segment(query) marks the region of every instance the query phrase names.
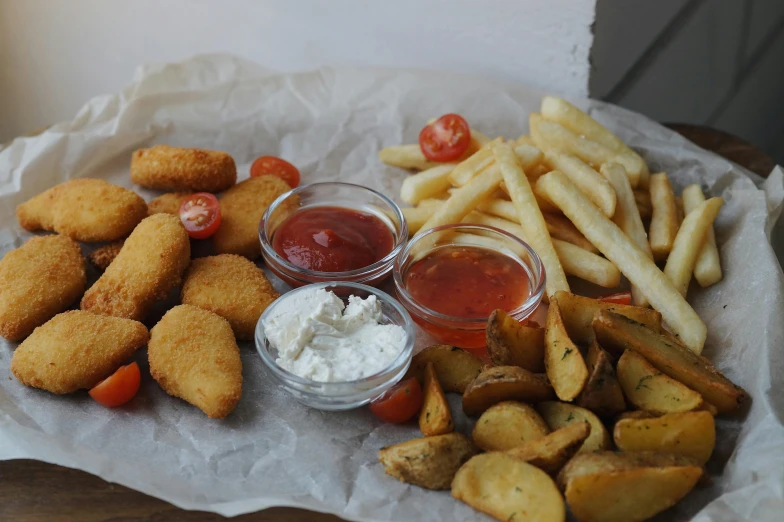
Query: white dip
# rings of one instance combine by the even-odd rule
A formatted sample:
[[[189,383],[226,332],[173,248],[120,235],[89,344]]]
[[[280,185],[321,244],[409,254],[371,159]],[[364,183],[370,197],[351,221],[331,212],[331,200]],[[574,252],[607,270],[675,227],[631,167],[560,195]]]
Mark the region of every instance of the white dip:
[[[271,345],[278,350],[277,365],[298,376],[320,382],[340,382],[360,379],[374,374],[388,367],[402,351],[406,343],[405,329],[397,325],[383,325],[378,323],[382,318],[382,311],[376,297],[372,295],[365,299],[351,295],[347,306],[333,293],[320,288],[306,288],[298,292],[283,296],[272,314],[263,323],[264,332]]]

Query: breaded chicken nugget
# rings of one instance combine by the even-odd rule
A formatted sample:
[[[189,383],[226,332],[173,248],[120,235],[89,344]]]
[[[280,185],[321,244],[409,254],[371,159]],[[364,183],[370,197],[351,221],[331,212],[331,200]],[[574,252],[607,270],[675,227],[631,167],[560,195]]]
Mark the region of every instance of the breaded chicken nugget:
[[[90,389],[113,372],[149,341],[149,332],[143,324],[131,320],[97,315],[87,312],[75,310],[59,314],[33,332],[14,352],[11,363],[11,372],[25,385],[46,390],[58,394],[72,393],[80,389]]]
[[[167,191],[220,192],[236,184],[237,170],[233,158],[225,152],[193,148],[179,148],[166,145],[158,145],[151,148],[136,150],[132,155],[130,171],[132,182],[148,188]]]
[[[16,208],[17,217],[21,226],[29,231],[47,230],[66,235],[78,241],[87,242],[113,241],[128,235],[141,220],[147,216],[147,206],[142,197],[134,192],[99,179],[80,178],[71,180],[56,186],[34,197]]]
[[[142,320],[156,301],[166,298],[171,290],[181,282],[182,275],[190,261],[190,244],[188,236],[179,219],[167,214],[156,214],[143,220],[126,240],[118,255],[92,287],[87,290],[81,302],[81,309],[95,313],[138,320]]]
[[[86,283],[85,264],[79,245],[68,237],[57,235],[31,238],[19,248],[8,253],[0,261],[0,335],[11,341],[18,341],[29,335],[37,327],[49,320],[56,314],[65,310],[83,294]]]
[[[197,306],[215,313],[227,320],[230,324],[238,340],[253,340],[257,321],[263,312],[279,295],[261,270],[252,262],[241,256],[230,254],[222,254],[193,260],[185,276],[181,297],[182,303]]]
[[[289,185],[278,177],[270,176],[260,176],[245,180],[225,192],[219,200],[221,208],[222,220],[220,227],[213,237],[213,245],[216,253],[229,253],[241,255],[251,260],[258,258],[262,254],[258,234],[258,226],[262,216],[267,208],[277,197],[292,189]]]
[[[149,215],[160,213],[165,213],[179,216],[179,210],[182,199],[194,193],[192,192],[174,192],[170,193],[166,193],[152,200],[148,204]]]
[[[87,257],[88,261],[98,270],[102,272],[109,266],[119,253],[126,240],[122,239],[108,244],[98,248],[91,252]]]
[[[156,326],[152,328],[148,351],[149,364],[151,375],[168,394],[182,399],[196,406],[211,418],[223,418],[233,411],[239,402],[242,391],[242,366],[239,350],[230,326],[226,320],[213,313],[191,305],[179,305],[168,311]]]

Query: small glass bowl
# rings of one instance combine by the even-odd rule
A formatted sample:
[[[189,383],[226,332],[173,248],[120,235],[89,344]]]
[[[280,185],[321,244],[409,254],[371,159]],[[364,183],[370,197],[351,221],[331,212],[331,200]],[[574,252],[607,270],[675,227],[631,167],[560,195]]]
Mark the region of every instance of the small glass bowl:
[[[414,321],[430,334],[440,343],[470,349],[486,347],[486,327],[488,318],[465,318],[443,314],[433,310],[415,300],[405,287],[405,281],[407,272],[414,262],[439,249],[451,246],[473,246],[496,251],[515,259],[525,270],[529,278],[530,295],[526,301],[513,310],[507,310],[508,314],[521,322],[525,320],[536,310],[542,299],[545,287],[545,270],[539,257],[529,245],[511,234],[497,228],[484,225],[460,224],[452,224],[434,228],[414,237],[396,259],[393,272],[396,292],[399,300],[410,313]]]
[[[391,200],[377,191],[354,184],[335,182],[325,182],[301,186],[278,197],[266,210],[259,224],[259,236],[263,258],[268,267],[285,282],[294,287],[312,283],[347,281],[377,286],[391,273],[395,259],[405,246],[408,236],[408,228],[401,209]],[[383,221],[393,233],[394,241],[392,250],[382,259],[368,266],[356,270],[337,272],[324,272],[305,269],[291,263],[276,252],[272,245],[272,239],[276,228],[291,215],[304,208],[325,207],[342,207],[371,214]]]
[[[311,285],[293,290],[284,294],[264,311],[257,324],[255,334],[256,347],[268,371],[280,386],[300,402],[316,409],[334,411],[354,409],[368,403],[389,389],[402,379],[408,369],[411,362],[416,335],[413,321],[408,313],[396,300],[386,293],[370,286],[348,282],[331,282]],[[283,300],[300,291],[310,290],[320,288],[333,292],[347,304],[350,294],[364,299],[374,294],[381,306],[383,317],[382,324],[394,324],[402,327],[405,331],[407,342],[401,353],[388,367],[373,375],[359,380],[342,382],[320,382],[300,377],[280,367],[277,363],[278,353],[277,349],[271,346],[264,333],[263,323]]]

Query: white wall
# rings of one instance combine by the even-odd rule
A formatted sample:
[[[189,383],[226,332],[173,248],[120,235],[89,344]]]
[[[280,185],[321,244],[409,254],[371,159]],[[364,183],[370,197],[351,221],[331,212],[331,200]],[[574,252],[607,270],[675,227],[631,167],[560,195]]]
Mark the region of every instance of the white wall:
[[[462,71],[513,82],[523,82],[565,93],[587,95],[594,0],[132,0],[0,0],[0,142],[70,117],[93,95],[117,91],[129,81],[136,65],[148,62],[177,61],[197,53],[232,52],[279,71],[310,69],[323,65],[393,66]]]

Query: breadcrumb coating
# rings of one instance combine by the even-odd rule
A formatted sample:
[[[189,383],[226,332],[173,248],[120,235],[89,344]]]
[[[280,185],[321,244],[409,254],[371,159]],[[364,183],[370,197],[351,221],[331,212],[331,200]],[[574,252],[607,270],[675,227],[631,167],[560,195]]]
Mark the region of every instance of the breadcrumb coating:
[[[119,240],[98,248],[89,254],[87,257],[91,264],[98,270],[104,272],[119,253],[125,241],[123,238],[123,240]]]
[[[192,192],[169,192],[151,200],[148,204],[149,215],[160,213],[164,213],[179,216],[179,210],[182,199],[194,193]]]
[[[130,170],[131,178],[134,183],[148,188],[167,191],[220,192],[236,184],[237,172],[235,162],[231,156],[225,152],[193,148],[182,148],[165,145],[157,145],[151,148],[136,150],[132,155]]]

